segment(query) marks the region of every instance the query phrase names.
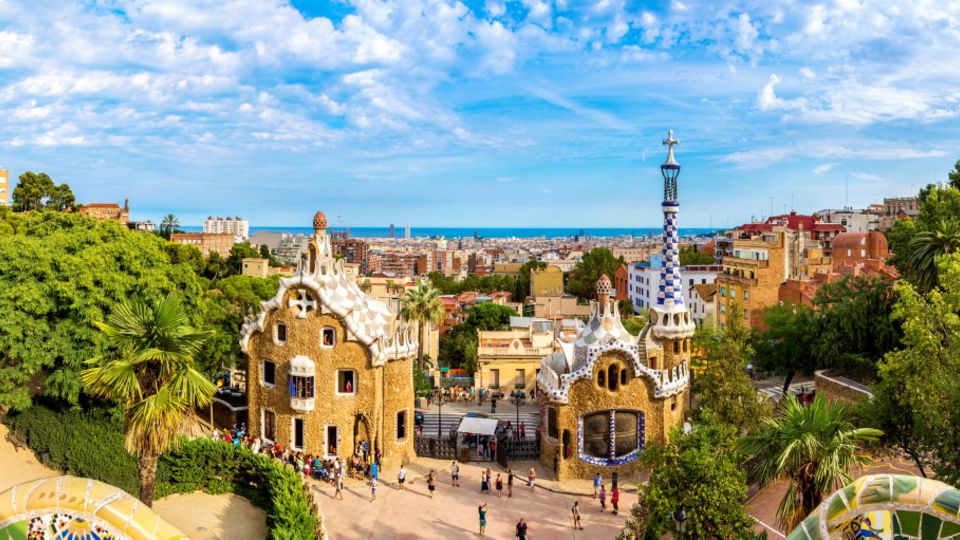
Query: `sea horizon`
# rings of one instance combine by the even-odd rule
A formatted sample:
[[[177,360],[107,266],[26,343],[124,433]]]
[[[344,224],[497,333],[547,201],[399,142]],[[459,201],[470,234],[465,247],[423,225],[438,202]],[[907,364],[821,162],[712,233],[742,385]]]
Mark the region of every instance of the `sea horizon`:
[[[411,238],[437,238],[454,239],[478,237],[486,239],[501,238],[572,238],[577,236],[605,238],[614,237],[659,237],[663,231],[662,227],[501,227],[411,227]],[[340,232],[349,231],[351,238],[389,238],[390,227],[329,227],[330,232]],[[259,232],[274,232],[305,235],[313,234],[313,227],[293,226],[255,226],[250,228],[251,236]],[[680,236],[707,236],[723,230],[719,228],[699,227],[679,228]],[[394,227],[395,239],[403,239],[405,235],[405,227]],[[202,226],[186,226],[181,228],[187,232],[202,232]]]

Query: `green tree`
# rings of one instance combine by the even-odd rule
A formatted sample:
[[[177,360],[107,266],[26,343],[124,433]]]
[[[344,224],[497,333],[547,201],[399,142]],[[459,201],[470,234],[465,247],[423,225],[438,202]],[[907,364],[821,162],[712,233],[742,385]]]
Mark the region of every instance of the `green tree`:
[[[7,214],[0,226],[12,232],[0,236],[0,313],[0,394],[0,405],[19,410],[29,407],[35,392],[76,404],[84,388],[78,376],[84,360],[104,353],[107,343],[103,334],[97,331],[94,322],[103,319],[111,308],[125,299],[162,297],[173,291],[179,292],[195,325],[202,325],[204,312],[203,286],[189,257],[172,262],[167,242],[156,236],[136,233],[115,222],[94,220],[76,213],[45,213]]]
[[[439,291],[426,281],[419,281],[415,287],[407,290],[402,298],[402,307],[401,314],[410,321],[416,322],[419,326],[419,336],[425,336],[427,324],[441,324],[445,316],[444,306],[439,297]],[[418,366],[421,372],[424,368],[423,361],[424,339],[419,339]]]
[[[585,299],[595,298],[595,285],[601,274],[605,274],[613,282],[617,268],[625,263],[623,257],[615,258],[610,250],[606,248],[595,248],[583,256],[569,275],[566,288],[570,293]]]
[[[784,377],[783,394],[787,394],[794,375],[798,372],[805,375],[812,375],[817,368],[817,363],[813,351],[818,339],[819,327],[815,312],[809,307],[797,304],[773,305],[765,310],[763,319],[767,329],[754,334],[753,345],[755,351],[754,366],[759,370],[771,372],[778,376]]]
[[[960,190],[960,159],[955,164],[953,169],[948,172],[948,182],[950,186],[956,189]]]
[[[45,173],[36,173],[29,171],[19,175],[19,182],[12,192],[12,203],[14,210],[19,212],[35,210],[49,209],[63,211],[72,209],[75,204],[75,198],[69,186],[65,184],[55,185],[50,177]]]
[[[140,498],[148,507],[153,505],[158,458],[176,442],[180,429],[192,418],[194,409],[210,404],[216,387],[194,367],[194,357],[209,334],[193,330],[189,325],[189,319],[177,297],[171,294],[153,308],[139,302],[122,302],[112,311],[107,323],[96,324],[113,346],[107,355],[89,359],[91,367],[80,374],[84,384],[93,395],[120,403],[124,411],[125,448],[139,458]]]
[[[687,538],[753,539],[757,537],[752,531],[753,521],[745,512],[744,503],[747,489],[746,475],[740,466],[740,455],[737,447],[738,433],[734,427],[721,422],[711,413],[705,413],[690,433],[684,434],[678,425],[672,430],[669,443],[648,448],[643,455],[644,464],[649,467],[651,474],[648,484],[641,488],[649,519],[646,531],[646,538],[660,538],[667,532],[673,530],[673,513],[681,504],[688,509]]]
[[[440,344],[439,359],[440,365],[464,369],[468,373],[475,373],[477,366],[478,354],[477,349],[478,343],[477,328],[467,323],[460,323],[452,327]]]
[[[709,338],[702,341],[705,352],[704,362],[705,366],[695,377],[695,395],[700,410],[698,414],[706,410],[711,411],[719,422],[732,426],[739,433],[750,432],[770,413],[768,405],[757,392],[746,373],[746,367],[753,354],[750,331],[743,323],[743,311],[739,304],[732,304],[724,334],[717,339]]]
[[[956,428],[960,421],[960,333],[960,253],[941,256],[938,262],[942,285],[922,295],[911,283],[902,281],[897,284],[898,299],[893,316],[903,324],[902,348],[888,353],[879,367],[878,381],[874,388],[874,416],[885,429],[887,443],[900,448],[912,458],[924,474],[931,469],[942,481],[952,484],[960,483],[960,433]]]
[[[680,264],[684,266],[693,265],[713,265],[717,264],[715,257],[711,254],[699,251],[696,247],[691,245],[680,250]]]
[[[885,354],[897,346],[901,338],[900,325],[892,317],[895,300],[895,291],[891,280],[881,277],[855,277],[847,276],[838,281],[821,286],[814,299],[817,321],[816,336],[812,347],[818,368],[835,368],[862,379],[871,379],[875,377],[877,364]]]
[[[510,317],[518,315],[515,310],[503,305],[488,302],[475,305],[470,311],[468,318],[466,323],[478,330],[486,331],[507,329],[509,327]]]
[[[234,275],[211,283],[214,287],[206,292],[203,315],[203,329],[211,332],[210,338],[206,340],[196,359],[197,366],[206,373],[216,373],[226,367],[243,365],[245,358],[241,351],[238,336],[238,329],[242,326],[245,315],[259,309],[260,302],[267,300],[275,295],[279,285],[279,275],[263,278],[240,275]]]
[[[165,234],[165,238],[169,239],[172,233],[178,229],[180,225],[180,221],[174,214],[168,214],[164,216],[161,222],[161,229]]]
[[[248,243],[237,243],[232,246],[230,254],[226,260],[226,264],[228,271],[228,275],[236,275],[242,273],[242,259],[247,258],[257,258],[261,255],[259,251]]]
[[[844,405],[827,403],[820,394],[807,406],[801,405],[794,395],[788,394],[781,403],[779,414],[766,419],[758,430],[742,439],[741,447],[747,457],[746,465],[751,479],[764,485],[781,478],[789,479],[788,489],[777,510],[778,522],[787,530],[791,530],[820,504],[824,496],[849,483],[851,469],[870,463],[870,457],[860,453],[860,441],[877,441],[883,432],[872,428],[857,428],[852,423],[849,409]]]
[[[960,221],[943,219],[938,222],[932,229],[922,230],[916,233],[910,241],[907,247],[908,251],[904,258],[909,271],[911,279],[921,291],[927,291],[937,286],[938,282],[937,263],[937,258],[941,255],[952,253],[960,249]]]

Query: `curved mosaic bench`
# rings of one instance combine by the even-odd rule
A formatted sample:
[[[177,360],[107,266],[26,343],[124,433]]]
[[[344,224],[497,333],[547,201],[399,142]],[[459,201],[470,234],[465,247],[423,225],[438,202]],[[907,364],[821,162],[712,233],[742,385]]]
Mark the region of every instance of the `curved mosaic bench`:
[[[0,539],[9,540],[170,540],[189,539],[184,534],[134,497],[116,487],[90,479],[62,476],[24,482],[0,494]]]
[[[960,490],[939,481],[908,475],[881,474],[865,476],[833,493],[787,536],[787,540],[816,540],[856,538],[877,538],[885,540],[917,540],[960,539]]]

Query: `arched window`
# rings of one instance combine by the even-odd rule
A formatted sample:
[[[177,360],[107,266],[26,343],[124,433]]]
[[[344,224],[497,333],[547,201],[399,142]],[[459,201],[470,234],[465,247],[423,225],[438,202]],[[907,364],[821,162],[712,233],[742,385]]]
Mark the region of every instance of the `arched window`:
[[[597,382],[600,387],[604,387],[606,384],[606,374],[604,370],[600,370],[598,373],[598,377]]]
[[[679,341],[674,341],[673,344],[673,350],[674,354],[678,354],[680,351],[680,345]]]
[[[615,364],[613,364],[608,367],[608,389],[611,391],[616,391],[618,387],[618,366]]]
[[[621,386],[626,385],[627,383],[627,371],[626,369],[622,369],[621,371],[620,369],[620,382]]]

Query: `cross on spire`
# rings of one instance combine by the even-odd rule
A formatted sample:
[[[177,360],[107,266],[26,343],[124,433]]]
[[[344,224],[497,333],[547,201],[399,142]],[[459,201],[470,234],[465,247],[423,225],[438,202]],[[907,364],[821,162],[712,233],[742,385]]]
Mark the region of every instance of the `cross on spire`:
[[[662,141],[662,145],[668,145],[668,153],[667,160],[665,164],[669,165],[673,165],[678,164],[674,157],[673,149],[674,145],[680,144],[679,140],[674,138],[674,134],[673,130],[668,130],[667,138]]]

